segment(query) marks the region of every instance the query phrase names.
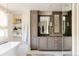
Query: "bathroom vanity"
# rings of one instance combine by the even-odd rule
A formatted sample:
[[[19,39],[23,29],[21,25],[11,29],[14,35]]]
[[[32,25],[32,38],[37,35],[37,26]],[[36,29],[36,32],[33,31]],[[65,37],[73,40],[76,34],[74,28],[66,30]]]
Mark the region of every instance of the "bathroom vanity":
[[[62,40],[63,36],[63,33],[62,24],[63,26],[62,21],[62,12],[60,11],[31,11],[30,14],[30,25],[31,33],[30,31],[31,36],[30,34],[31,39],[30,44],[31,42],[31,49],[34,50],[43,50],[58,51],[62,51],[63,50],[63,47],[64,49],[65,51],[68,47],[66,49],[66,47],[64,48],[63,46],[66,46],[64,45],[63,44],[63,38]],[[69,50],[71,49],[70,47]]]

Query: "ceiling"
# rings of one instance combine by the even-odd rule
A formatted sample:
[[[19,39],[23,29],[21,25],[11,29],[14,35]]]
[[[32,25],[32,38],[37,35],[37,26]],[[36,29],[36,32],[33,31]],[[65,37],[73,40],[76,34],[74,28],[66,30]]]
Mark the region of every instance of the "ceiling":
[[[70,10],[71,8],[71,4],[69,3],[9,3],[7,4],[0,4],[2,6],[10,10],[16,14],[21,14],[27,10],[34,10],[47,11],[61,11],[66,9]]]

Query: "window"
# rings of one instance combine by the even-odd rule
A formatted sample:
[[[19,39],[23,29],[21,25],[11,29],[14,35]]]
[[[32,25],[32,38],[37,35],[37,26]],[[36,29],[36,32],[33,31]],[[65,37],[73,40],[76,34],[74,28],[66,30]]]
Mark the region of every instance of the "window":
[[[8,16],[5,12],[1,11],[0,12],[0,37],[7,37],[8,35]]]

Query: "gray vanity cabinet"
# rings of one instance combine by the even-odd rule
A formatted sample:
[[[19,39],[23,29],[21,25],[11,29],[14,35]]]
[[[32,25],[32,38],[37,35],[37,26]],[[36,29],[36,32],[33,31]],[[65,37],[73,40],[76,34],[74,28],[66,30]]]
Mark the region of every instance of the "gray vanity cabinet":
[[[62,37],[55,37],[54,41],[54,45],[56,47],[54,47],[56,51],[57,49],[59,51],[60,50],[61,52],[62,48]]]
[[[30,20],[31,18],[30,23],[30,30],[31,28],[30,33],[30,38],[31,36],[30,40],[31,38],[30,43],[31,43],[30,46],[31,44],[31,49],[33,49],[33,50],[37,49],[37,45],[38,47],[37,42],[38,41],[37,38],[38,40],[37,33],[37,27],[38,15],[38,11],[31,11],[30,14]]]
[[[54,38],[50,37],[40,37],[38,41],[38,45],[39,49],[37,50],[55,50],[55,49],[54,46],[55,48],[54,43]]]
[[[62,50],[62,37],[40,37],[38,41],[38,50],[52,50],[50,51],[54,50],[52,51],[57,50],[59,51]]]
[[[48,40],[48,50],[62,50],[62,37],[49,37]]]
[[[55,24],[54,23],[49,24],[51,25],[51,34],[48,34],[49,36],[47,36],[45,35],[45,36],[38,36],[38,32],[40,32],[38,31],[38,18],[40,18],[38,17],[38,11],[32,11],[30,12],[30,38],[31,39],[30,42],[31,44],[30,44],[31,45],[31,48],[32,50],[62,50],[62,37],[61,37],[61,34],[62,34],[61,30],[60,30],[61,26],[60,27],[56,27],[56,26],[58,26],[57,22],[55,20],[50,20],[56,22]],[[59,17],[60,16],[60,13],[54,13],[54,15],[56,14],[56,16],[55,17]],[[55,25],[55,28],[58,28],[58,29],[54,29],[54,25]],[[50,18],[45,16],[45,18],[44,18],[45,19],[45,18],[48,18],[49,19]],[[60,22],[60,18],[59,18],[59,22]],[[61,23],[58,24],[61,25]],[[55,18],[57,20],[57,18]],[[52,33],[52,32],[54,32]],[[59,16],[58,15],[59,15]],[[40,23],[39,24],[40,24]],[[54,25],[53,24],[54,24]],[[58,29],[59,29],[59,30]],[[55,33],[54,33],[55,32]]]
[[[31,49],[33,50],[37,49],[37,46],[38,42],[37,44],[38,40],[37,39],[39,38],[33,37],[31,39]]]
[[[55,44],[54,39],[56,38],[48,37],[48,41],[47,39],[48,43],[48,47],[47,50],[55,50]]]
[[[47,50],[48,48],[48,43],[47,45],[48,41],[46,37],[39,37],[38,44],[38,50]]]

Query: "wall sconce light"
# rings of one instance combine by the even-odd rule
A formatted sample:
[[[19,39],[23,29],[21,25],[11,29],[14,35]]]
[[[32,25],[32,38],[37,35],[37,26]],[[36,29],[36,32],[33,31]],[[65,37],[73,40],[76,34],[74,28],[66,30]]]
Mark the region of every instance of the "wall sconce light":
[[[15,26],[13,30],[18,30]]]
[[[67,22],[67,26],[69,27],[69,22]]]

